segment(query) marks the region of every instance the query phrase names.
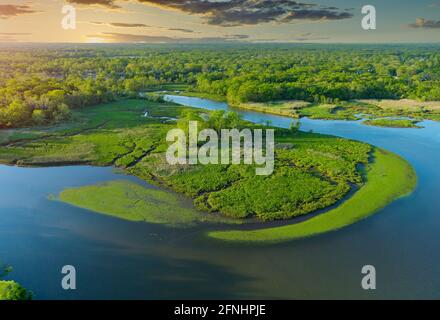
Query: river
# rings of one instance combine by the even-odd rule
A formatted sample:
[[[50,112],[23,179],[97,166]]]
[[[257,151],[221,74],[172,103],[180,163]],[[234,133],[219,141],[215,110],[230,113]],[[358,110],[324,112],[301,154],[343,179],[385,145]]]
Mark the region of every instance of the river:
[[[88,167],[24,168],[0,166],[0,259],[14,266],[14,272],[9,276],[33,291],[37,299],[147,299],[282,298],[286,299],[339,298],[377,299],[382,298],[440,298],[440,195],[440,171],[437,166],[440,161],[440,123],[424,120],[422,129],[394,129],[365,126],[353,121],[336,121],[301,119],[301,128],[367,142],[400,154],[415,167],[419,180],[418,187],[412,195],[394,202],[376,214],[344,229],[307,239],[267,246],[228,244],[202,237],[208,226],[201,226],[183,229],[166,227],[152,224],[128,222],[90,212],[48,199],[48,195],[58,193],[64,188],[91,184],[116,179],[129,179],[151,187],[136,178],[122,175],[109,168]],[[228,109],[227,104],[197,98],[168,96],[167,99],[186,105],[211,109]],[[271,121],[274,126],[288,127],[292,120],[284,117],[239,110],[245,119],[257,122]],[[77,290],[67,292],[61,288],[61,267],[68,264],[75,266],[77,271]],[[361,267],[367,265],[375,265],[377,273],[377,291],[364,291],[361,287]]]

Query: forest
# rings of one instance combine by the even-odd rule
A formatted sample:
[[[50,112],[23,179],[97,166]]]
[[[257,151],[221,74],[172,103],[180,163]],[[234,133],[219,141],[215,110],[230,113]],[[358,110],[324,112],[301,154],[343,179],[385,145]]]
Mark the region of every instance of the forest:
[[[116,45],[40,46],[30,46],[0,47],[0,128],[9,128],[44,125],[62,121],[70,118],[73,110],[113,101],[126,97],[137,97],[140,92],[160,90],[169,85],[186,90],[225,97],[232,106],[250,102],[265,102],[281,100],[300,100],[317,103],[334,103],[358,99],[412,99],[420,101],[440,101],[440,47],[435,45],[406,46],[402,45],[365,46],[361,45],[184,45],[178,47],[170,45],[143,45],[121,46]]]

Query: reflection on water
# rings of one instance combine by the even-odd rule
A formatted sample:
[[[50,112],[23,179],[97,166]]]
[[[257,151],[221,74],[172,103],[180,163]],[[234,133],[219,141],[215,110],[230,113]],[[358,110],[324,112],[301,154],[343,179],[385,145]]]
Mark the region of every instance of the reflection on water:
[[[396,201],[377,214],[342,230],[308,239],[270,246],[233,245],[203,238],[204,227],[176,229],[150,224],[128,222],[96,214],[47,199],[48,194],[57,193],[64,188],[123,178],[140,182],[136,178],[117,175],[109,168],[79,167],[47,168],[20,168],[0,166],[0,258],[14,266],[12,277],[34,291],[38,299],[59,298],[65,299],[92,298],[182,299],[187,298],[408,298],[413,297],[440,298],[440,253],[437,249],[440,226],[439,206],[440,172],[436,167],[440,160],[440,124],[428,120],[423,123],[424,129],[392,129],[364,126],[357,122],[341,121],[326,121],[302,119],[302,130],[310,130],[365,141],[396,152],[411,162],[418,173],[419,183],[417,190],[409,197]],[[76,265],[79,289],[72,293],[61,290],[61,267],[67,264]],[[360,286],[362,265],[374,264],[378,277],[377,290],[372,292],[363,291]],[[246,120],[258,122],[272,121],[274,125],[288,127],[292,119],[240,110]],[[194,98],[169,97],[178,103],[212,109],[227,109],[227,104]]]

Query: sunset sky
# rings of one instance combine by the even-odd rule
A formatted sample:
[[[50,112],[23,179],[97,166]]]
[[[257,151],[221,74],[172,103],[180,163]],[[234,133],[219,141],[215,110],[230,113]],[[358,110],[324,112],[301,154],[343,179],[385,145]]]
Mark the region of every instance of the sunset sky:
[[[332,1],[314,0],[188,0],[58,0],[22,1],[0,0],[0,42],[40,42],[113,43],[117,42],[148,43],[180,43],[234,41],[261,42],[339,42],[382,43],[405,42],[440,42],[440,0],[364,0],[338,0]],[[364,31],[361,27],[361,7],[368,4],[377,7],[377,30]],[[73,5],[77,10],[77,26],[75,30],[64,30],[60,24],[63,18],[62,9],[64,5]]]

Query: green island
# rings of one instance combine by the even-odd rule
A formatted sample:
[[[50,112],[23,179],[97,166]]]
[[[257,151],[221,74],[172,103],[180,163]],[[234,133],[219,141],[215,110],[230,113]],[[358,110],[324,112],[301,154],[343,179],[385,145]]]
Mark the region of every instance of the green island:
[[[342,203],[335,209],[304,222],[286,227],[261,229],[262,235],[257,238],[267,241],[282,241],[340,228],[374,212],[393,200],[411,191],[415,185],[415,175],[410,166],[403,159],[384,151],[379,151],[367,144],[331,136],[299,131],[297,127],[287,129],[275,128],[275,172],[269,176],[256,176],[254,165],[169,165],[164,157],[169,143],[165,142],[166,132],[173,128],[186,126],[190,120],[199,120],[204,126],[220,130],[226,128],[267,128],[266,126],[248,123],[232,112],[193,109],[154,99],[127,99],[74,111],[71,120],[52,127],[39,127],[8,130],[7,137],[0,135],[5,142],[0,147],[0,162],[20,166],[52,166],[81,164],[118,167],[124,172],[161,187],[161,190],[151,189],[125,180],[108,182],[96,185],[65,189],[54,199],[99,213],[127,220],[166,224],[170,226],[185,226],[203,222],[228,224],[289,219]],[[256,233],[241,231],[219,231],[207,234],[216,239],[241,241]],[[177,195],[170,192],[177,192],[193,200],[194,207],[184,206]],[[355,195],[346,199],[353,189]],[[367,168],[365,177],[362,167]],[[148,111],[148,117],[142,116]]]
[[[363,121],[363,124],[373,126],[383,127],[398,128],[422,128],[421,126],[417,125],[418,121],[414,120],[404,119],[373,119],[371,120],[367,120]]]
[[[336,208],[303,222],[280,227],[269,228],[256,230],[246,230],[220,231],[208,232],[210,237],[226,241],[257,242],[265,243],[287,241],[310,236],[340,229],[374,213],[396,199],[409,194],[414,189],[417,182],[416,174],[413,169],[406,161],[394,154],[380,149],[374,149],[374,161],[367,166],[365,185],[350,198]]]

